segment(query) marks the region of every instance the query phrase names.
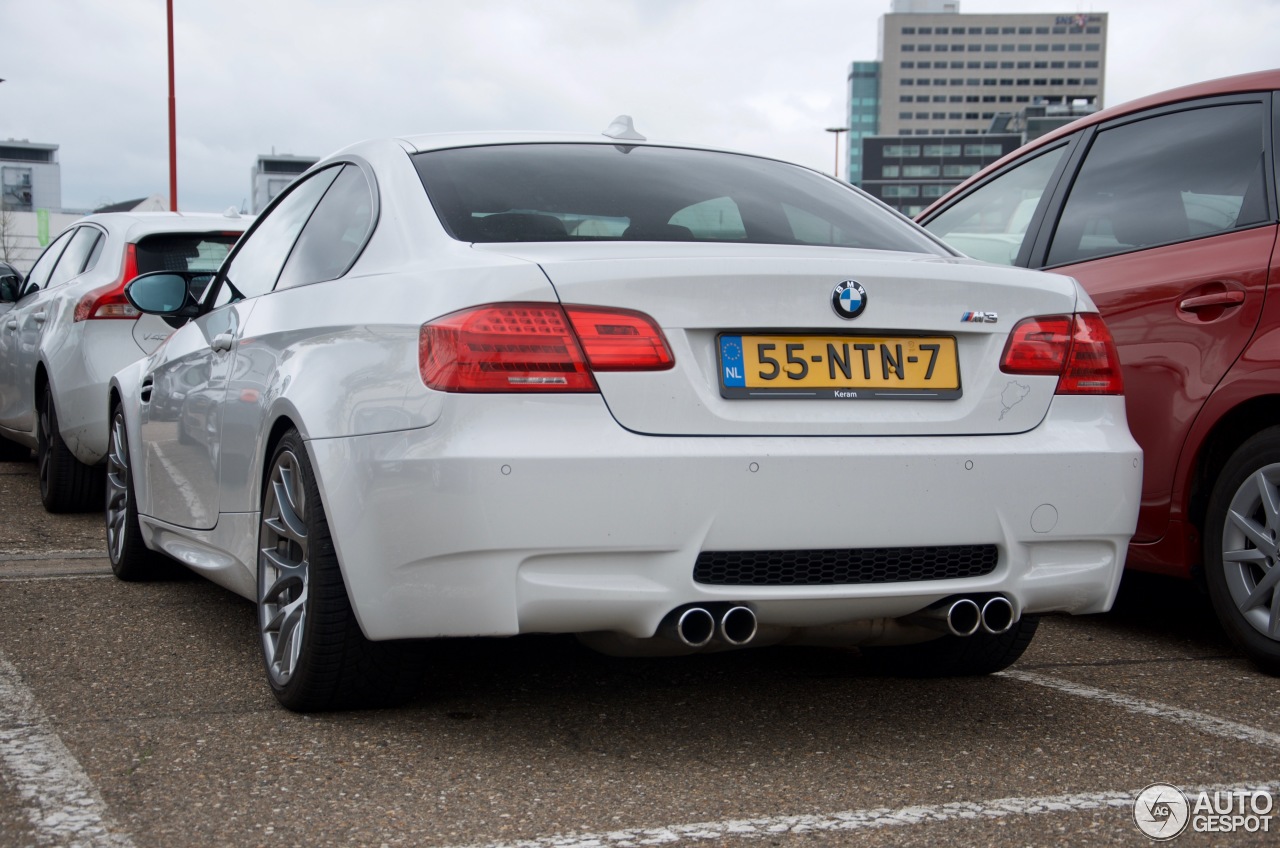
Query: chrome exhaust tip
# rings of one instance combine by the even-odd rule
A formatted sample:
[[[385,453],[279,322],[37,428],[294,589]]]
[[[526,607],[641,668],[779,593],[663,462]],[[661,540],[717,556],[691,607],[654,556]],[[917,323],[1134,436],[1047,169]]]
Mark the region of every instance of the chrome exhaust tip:
[[[974,635],[982,625],[982,610],[975,601],[967,598],[962,598],[952,602],[945,610],[945,618],[948,630],[953,636],[966,637]]]
[[[747,644],[755,638],[757,631],[757,619],[753,610],[745,606],[733,606],[724,613],[719,622],[718,632],[721,639],[727,644],[733,646],[742,646]]]
[[[691,607],[686,609],[674,611],[668,618],[668,622],[662,631],[688,647],[699,648],[706,646],[716,634],[716,622],[714,616],[703,607]]]
[[[997,635],[1009,631],[1017,621],[1012,603],[1006,598],[1002,596],[996,596],[986,601],[981,610],[981,625],[983,630],[988,633]]]

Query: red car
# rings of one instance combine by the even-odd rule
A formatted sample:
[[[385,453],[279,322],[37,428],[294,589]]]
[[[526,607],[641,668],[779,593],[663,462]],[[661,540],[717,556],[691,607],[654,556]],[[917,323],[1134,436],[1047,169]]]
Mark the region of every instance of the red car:
[[[1262,669],[1280,674],[1280,396],[1280,249],[1277,245],[1277,148],[1280,144],[1280,69],[1192,85],[1107,109],[1041,137],[986,168],[920,214],[919,223],[955,248],[975,258],[1062,273],[1077,278],[1097,303],[1120,349],[1130,428],[1145,452],[1142,508],[1127,563],[1130,568],[1185,577],[1203,574],[1215,609],[1227,633]]]

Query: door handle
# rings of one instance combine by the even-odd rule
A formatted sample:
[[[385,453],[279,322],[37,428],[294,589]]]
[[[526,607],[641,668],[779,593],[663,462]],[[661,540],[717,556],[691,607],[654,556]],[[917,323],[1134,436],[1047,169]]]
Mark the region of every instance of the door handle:
[[[16,319],[10,319],[6,324],[6,328],[9,330],[17,330],[18,326],[18,323]]]
[[[46,315],[43,311],[38,313],[34,313],[32,316],[33,321],[37,324],[41,324],[45,323],[46,319]]]
[[[1227,290],[1183,299],[1179,304],[1178,308],[1185,312],[1196,312],[1200,310],[1215,307],[1228,307],[1237,306],[1245,301],[1245,292],[1237,290]]]
[[[223,352],[231,350],[234,338],[231,333],[224,333],[215,336],[210,345],[211,349],[216,352]]]

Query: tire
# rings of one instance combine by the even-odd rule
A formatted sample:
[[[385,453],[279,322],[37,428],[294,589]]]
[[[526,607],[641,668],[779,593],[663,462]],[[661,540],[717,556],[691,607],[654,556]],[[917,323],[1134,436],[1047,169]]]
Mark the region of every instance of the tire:
[[[77,459],[63,440],[59,431],[56,410],[50,389],[46,386],[40,405],[38,419],[37,469],[41,501],[49,513],[95,512],[103,502],[105,474],[103,467],[86,465]]]
[[[1017,661],[1029,646],[1039,625],[1039,616],[1024,616],[1003,634],[978,633],[967,637],[947,635],[928,642],[909,645],[861,649],[863,654],[877,673],[889,676],[920,678],[932,678],[988,675],[1005,669]]]
[[[1228,637],[1259,667],[1272,675],[1280,675],[1280,545],[1276,540],[1280,532],[1280,427],[1271,427],[1246,440],[1228,459],[1214,484],[1207,511],[1204,534],[1204,573],[1212,605]]]
[[[113,572],[119,579],[132,582],[158,579],[173,575],[175,564],[165,556],[146,547],[139,526],[130,459],[123,412],[119,403],[112,407],[105,484],[105,518],[108,553]]]
[[[295,429],[285,434],[271,455],[263,493],[259,540],[257,608],[264,662],[269,683],[280,704],[293,711],[304,712],[389,705],[415,694],[421,679],[421,663],[411,643],[373,642],[364,637],[351,606],[305,445]]]

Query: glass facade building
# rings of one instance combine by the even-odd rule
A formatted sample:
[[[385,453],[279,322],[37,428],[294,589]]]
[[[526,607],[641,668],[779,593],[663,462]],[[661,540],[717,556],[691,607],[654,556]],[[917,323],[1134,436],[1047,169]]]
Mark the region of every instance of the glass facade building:
[[[848,79],[848,118],[849,122],[848,143],[846,149],[846,172],[849,182],[859,186],[862,178],[862,138],[878,135],[880,127],[880,62],[853,62]]]
[[[864,168],[860,185],[863,189],[909,217],[913,217],[952,188],[987,165],[1022,145],[1020,134],[959,134],[927,137],[903,136],[880,136],[864,139],[862,155]]]
[[[961,153],[992,133],[1022,132],[1024,141],[1053,125],[1102,108],[1108,15],[1104,13],[960,14],[958,3],[939,0],[894,0],[891,13],[881,16],[878,62],[853,62],[849,71],[847,171],[849,182],[869,190],[905,212],[928,204],[936,193],[957,184],[978,160],[989,162],[995,157],[946,154],[960,144]],[[939,174],[928,176],[905,169],[924,167],[924,163],[893,163],[883,150],[919,137],[947,155],[930,157]],[[1007,139],[1001,138],[998,146],[1009,149]]]

